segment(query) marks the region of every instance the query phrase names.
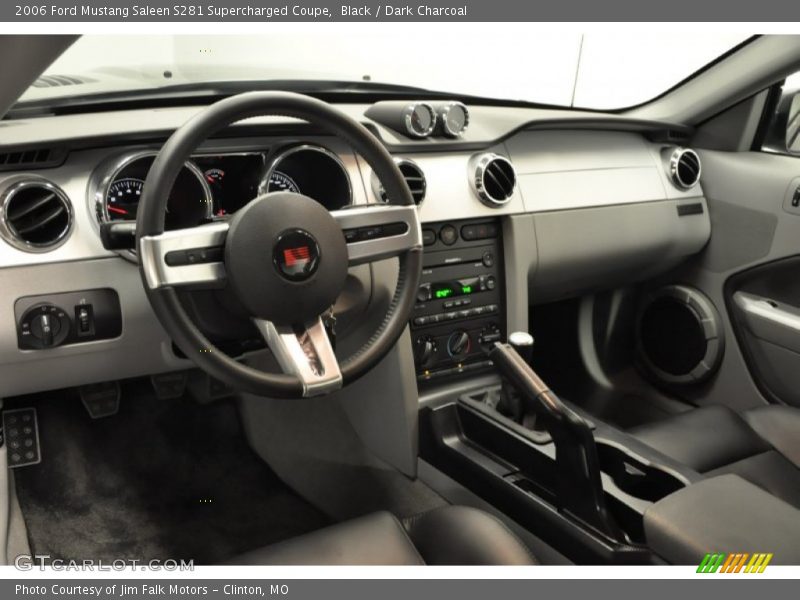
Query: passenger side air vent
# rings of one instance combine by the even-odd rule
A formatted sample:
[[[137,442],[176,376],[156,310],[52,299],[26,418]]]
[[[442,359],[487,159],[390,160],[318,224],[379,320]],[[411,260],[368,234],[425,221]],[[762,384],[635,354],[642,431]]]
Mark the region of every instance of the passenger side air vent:
[[[699,156],[694,150],[683,148],[676,148],[671,154],[669,160],[669,175],[674,185],[680,189],[687,190],[696,185],[699,181],[701,173],[701,164]]]
[[[13,171],[54,167],[63,163],[67,153],[65,148],[58,147],[56,148],[31,148],[4,152],[0,152],[0,171]]]
[[[410,190],[415,203],[418,207],[424,201],[427,186],[425,175],[416,163],[408,159],[396,159],[396,164],[403,175]],[[388,200],[385,190],[379,180],[373,173],[372,184],[375,195],[383,202],[387,202]]]
[[[56,248],[66,240],[72,225],[72,211],[69,199],[60,188],[43,178],[28,176],[22,176],[9,181],[0,198],[0,233],[7,242],[19,249],[31,252],[41,252]]]
[[[475,156],[471,160],[470,170],[473,174],[471,181],[472,186],[481,201],[489,207],[497,208],[509,202],[514,193],[516,185],[516,175],[514,167],[509,160],[497,154],[489,153]]]
[[[55,75],[48,75],[37,78],[32,85],[32,87],[39,88],[47,88],[69,86],[93,82],[96,80],[81,76]]]

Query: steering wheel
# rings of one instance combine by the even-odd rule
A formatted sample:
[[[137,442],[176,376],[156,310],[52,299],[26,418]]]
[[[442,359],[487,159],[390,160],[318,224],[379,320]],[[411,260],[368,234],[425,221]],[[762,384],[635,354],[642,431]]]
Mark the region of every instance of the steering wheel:
[[[422,265],[422,234],[416,208],[404,178],[384,146],[360,123],[324,102],[295,93],[253,92],[229,97],[206,108],[177,130],[161,149],[148,174],[138,208],[137,237],[140,271],[147,296],[157,317],[179,348],[203,370],[234,388],[258,395],[282,398],[318,396],[338,389],[368,372],[390,351],[403,331],[415,301]],[[345,140],[372,167],[393,203],[360,205],[330,212],[308,196],[287,192],[266,193],[252,200],[229,219],[165,233],[165,212],[169,193],[182,166],[199,145],[212,134],[237,121],[258,116],[287,116],[310,122]],[[331,307],[344,286],[349,266],[398,257],[399,269],[397,288],[382,323],[362,347],[344,360],[337,359],[321,316]],[[179,299],[179,290],[207,288],[227,286],[241,303],[280,365],[282,373],[268,373],[238,362],[215,347],[188,316]]]

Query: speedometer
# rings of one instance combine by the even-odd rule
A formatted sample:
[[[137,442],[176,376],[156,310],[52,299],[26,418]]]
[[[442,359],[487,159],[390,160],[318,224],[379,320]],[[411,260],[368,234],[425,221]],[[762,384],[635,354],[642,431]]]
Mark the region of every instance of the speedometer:
[[[128,154],[121,159],[112,156],[114,168],[107,171],[104,163],[99,170],[107,174],[99,183],[95,198],[98,218],[102,221],[133,221],[137,219],[138,206],[145,189],[146,178],[155,159],[154,152],[145,151]],[[191,161],[187,161],[179,171],[166,202],[164,224],[165,230],[170,230],[193,227],[211,219],[213,215],[213,197],[206,175]],[[221,171],[212,175],[224,175]]]
[[[286,191],[300,194],[300,188],[292,178],[280,171],[273,171],[268,179],[267,192]]]
[[[144,181],[138,178],[126,177],[115,181],[109,186],[107,194],[106,203],[107,215],[110,220],[132,220],[136,218],[139,200],[143,189]]]

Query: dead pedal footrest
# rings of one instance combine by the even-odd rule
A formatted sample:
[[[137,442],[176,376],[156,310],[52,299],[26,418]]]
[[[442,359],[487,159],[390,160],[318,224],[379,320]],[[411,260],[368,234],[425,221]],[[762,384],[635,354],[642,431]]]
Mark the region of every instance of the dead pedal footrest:
[[[37,414],[34,407],[5,410],[2,415],[4,437],[7,448],[8,468],[18,468],[37,464],[41,462],[41,450],[39,438]]]

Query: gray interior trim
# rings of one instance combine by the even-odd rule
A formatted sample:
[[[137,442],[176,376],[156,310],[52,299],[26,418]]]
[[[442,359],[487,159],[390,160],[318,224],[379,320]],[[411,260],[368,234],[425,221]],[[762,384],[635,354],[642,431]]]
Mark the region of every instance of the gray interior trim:
[[[541,213],[534,216],[538,257],[538,266],[530,283],[533,303],[539,303],[648,279],[670,269],[689,256],[701,250],[712,233],[704,198],[687,199]],[[688,216],[679,216],[678,206],[684,204],[701,204],[704,212]]]

